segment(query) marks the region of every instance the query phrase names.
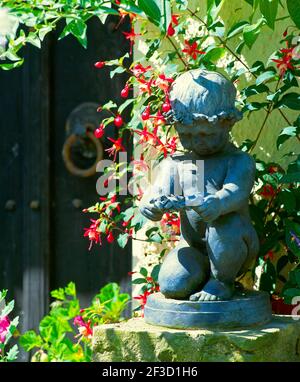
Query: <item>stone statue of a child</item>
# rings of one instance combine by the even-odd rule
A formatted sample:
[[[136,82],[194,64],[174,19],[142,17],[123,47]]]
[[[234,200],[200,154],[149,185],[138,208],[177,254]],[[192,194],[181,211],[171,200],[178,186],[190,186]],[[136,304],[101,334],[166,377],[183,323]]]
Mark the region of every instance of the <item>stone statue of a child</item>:
[[[159,221],[165,212],[172,210],[180,210],[181,228],[181,236],[178,245],[166,256],[160,270],[159,277],[160,290],[166,298],[198,300],[203,301],[226,300],[233,296],[236,277],[247,270],[258,251],[258,238],[249,218],[248,199],[254,182],[255,170],[255,163],[251,156],[240,150],[229,141],[229,132],[235,122],[241,118],[241,113],[234,107],[236,92],[234,85],[223,76],[215,72],[198,69],[189,71],[179,76],[173,84],[170,94],[171,112],[175,127],[185,152],[176,154],[162,161],[160,172],[150,195],[144,197],[140,208],[143,215],[153,221]],[[204,164],[202,173],[197,175],[195,184],[194,161],[200,161]],[[176,184],[180,184],[182,195],[173,191]],[[195,198],[193,203],[187,203],[191,198]],[[203,183],[201,192],[200,188],[201,178]]]

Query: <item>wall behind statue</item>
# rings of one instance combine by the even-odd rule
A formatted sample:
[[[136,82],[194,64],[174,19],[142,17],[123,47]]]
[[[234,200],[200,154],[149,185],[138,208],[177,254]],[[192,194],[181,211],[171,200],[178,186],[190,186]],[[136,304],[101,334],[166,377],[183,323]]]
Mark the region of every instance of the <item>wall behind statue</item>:
[[[274,111],[269,118],[262,133],[253,153],[257,155],[261,160],[278,162],[285,167],[288,164],[289,158],[283,156],[290,151],[299,152],[299,142],[295,139],[291,139],[282,145],[282,148],[278,151],[276,147],[276,140],[279,132],[287,125],[278,111]],[[250,68],[254,62],[258,60],[265,62],[273,52],[283,47],[280,43],[284,30],[291,24],[290,18],[276,22],[276,31],[271,30],[268,26],[263,26],[261,32],[251,50],[245,47],[242,52],[242,59]],[[232,132],[234,141],[239,144],[246,139],[255,140],[265,117],[266,112],[262,110],[245,116],[242,120],[235,125]],[[139,269],[141,266],[150,267],[157,262],[158,255],[162,249],[162,245],[151,243],[151,244],[139,241],[133,241],[133,267]],[[241,19],[246,19],[250,16],[252,9],[246,1],[234,0],[224,0],[220,15],[225,23],[229,27]],[[134,55],[136,60],[143,61],[148,48],[141,39],[135,45]],[[189,24],[189,33],[192,38],[197,33],[206,33],[203,31],[199,32],[197,23],[194,18]],[[238,89],[246,86],[247,81],[253,83],[253,78],[245,76],[243,76],[237,85]],[[295,120],[298,113],[286,108],[285,114],[292,123]],[[161,66],[161,59],[155,56],[151,58],[151,64],[157,67]],[[199,0],[189,0],[189,8],[193,10],[199,5]],[[280,7],[277,18],[280,18],[288,15],[287,10]],[[229,47],[233,48],[237,45],[238,37],[228,42]],[[201,0],[200,4],[203,4],[203,9],[200,9],[203,17],[206,11],[206,2]],[[163,41],[163,50],[168,50],[173,49],[169,46],[168,41]],[[159,38],[159,32],[153,28],[153,38]],[[139,145],[134,155],[139,158],[141,149]],[[177,45],[180,46],[180,40],[174,36]],[[142,230],[138,234],[139,238],[144,238]],[[247,277],[244,281],[246,285],[251,282],[249,277],[247,283]],[[137,286],[133,293],[137,295],[139,287]],[[169,250],[174,244],[168,243]],[[229,57],[225,55],[222,59],[227,60]],[[145,226],[144,232],[150,225]],[[181,63],[178,62],[179,68]],[[134,29],[138,30],[138,26]],[[237,65],[242,66],[238,62]]]

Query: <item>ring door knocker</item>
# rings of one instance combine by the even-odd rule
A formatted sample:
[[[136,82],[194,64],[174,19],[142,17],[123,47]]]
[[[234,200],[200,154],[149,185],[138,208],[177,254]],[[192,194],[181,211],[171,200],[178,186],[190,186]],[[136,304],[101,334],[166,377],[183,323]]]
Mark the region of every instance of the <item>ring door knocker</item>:
[[[97,111],[98,104],[94,103],[83,103],[74,109],[69,116],[66,123],[66,129],[67,137],[63,146],[62,154],[65,165],[68,171],[73,175],[81,177],[88,177],[93,176],[96,172],[97,163],[103,159],[103,145],[101,141],[94,136],[94,131],[98,126],[102,116]]]

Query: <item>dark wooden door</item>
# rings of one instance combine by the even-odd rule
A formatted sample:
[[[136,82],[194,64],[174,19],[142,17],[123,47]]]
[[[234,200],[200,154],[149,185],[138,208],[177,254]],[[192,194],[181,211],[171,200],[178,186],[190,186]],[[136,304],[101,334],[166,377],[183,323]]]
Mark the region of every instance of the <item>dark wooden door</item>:
[[[9,297],[15,298],[18,310],[21,315],[21,330],[36,328],[40,319],[48,310],[49,290],[66,285],[70,280],[75,282],[84,306],[105,283],[115,281],[121,284],[123,290],[130,291],[128,272],[131,268],[131,248],[120,249],[117,244],[108,244],[104,239],[102,247],[95,246],[89,252],[87,240],[83,238],[83,228],[89,226],[89,216],[82,213],[82,209],[95,203],[99,197],[96,192],[97,175],[85,178],[72,175],[66,168],[62,158],[62,149],[67,136],[66,123],[73,110],[85,103],[102,104],[113,98],[117,103],[127,77],[120,75],[111,80],[107,69],[96,70],[93,65],[95,61],[115,58],[126,53],[129,47],[121,31],[115,30],[116,20],[111,16],[103,26],[97,18],[90,20],[88,27],[88,50],[83,49],[71,36],[59,41],[52,36],[40,51],[34,48],[26,48],[24,66],[13,71],[0,73],[0,132],[1,136],[0,151],[1,168],[0,177],[0,288],[9,289]],[[104,150],[111,145],[105,137],[103,142]],[[78,163],[85,166],[85,158],[77,157]],[[114,128],[110,126],[109,135],[114,136]]]

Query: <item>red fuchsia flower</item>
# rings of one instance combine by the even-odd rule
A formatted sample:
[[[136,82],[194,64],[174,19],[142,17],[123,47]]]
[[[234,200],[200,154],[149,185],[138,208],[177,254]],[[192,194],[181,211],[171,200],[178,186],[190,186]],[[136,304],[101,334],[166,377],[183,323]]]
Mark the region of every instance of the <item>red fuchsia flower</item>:
[[[270,252],[269,250],[265,256],[264,254],[264,261],[267,261],[268,259],[272,261],[273,259],[274,261],[274,253],[271,249]]]
[[[182,51],[185,53],[186,53],[195,60],[197,59],[197,55],[201,54],[205,54],[205,52],[203,51],[198,50],[198,46],[197,42],[189,43],[188,39],[183,42],[185,43],[185,47]]]
[[[99,139],[100,138],[104,135],[104,131],[105,127],[104,124],[100,124],[98,128],[94,131],[94,136]]]
[[[103,61],[99,61],[95,63],[94,66],[98,69],[100,69],[104,67],[105,66],[105,62]]]
[[[143,144],[148,143],[154,145],[155,145],[156,142],[158,138],[157,137],[157,136],[150,132],[148,130],[146,126],[144,126],[142,131],[138,130],[134,130],[135,133],[141,136],[140,140],[136,143],[139,144]]]
[[[167,150],[169,150],[169,152],[171,155],[175,153],[177,149],[177,137],[173,137],[167,141],[165,147],[166,145]]]
[[[169,25],[167,29],[167,35],[171,37],[175,34],[175,30],[173,26],[173,23],[176,27],[178,24],[178,19],[179,15],[172,15],[170,24]]]
[[[141,309],[142,311],[142,317],[144,316],[143,309],[144,311],[144,307],[147,301],[148,296],[152,293],[151,292],[147,290],[142,294],[138,295],[139,296],[134,297],[134,299],[139,300]]]
[[[166,74],[160,74],[156,80],[155,81],[155,85],[161,89],[166,93],[167,93],[172,82],[174,82],[174,80],[173,78],[169,78],[164,75]]]
[[[0,319],[0,343],[4,343],[9,329],[10,324],[10,320],[9,320],[8,316],[4,316],[4,317]]]
[[[122,115],[117,115],[114,119],[114,125],[117,127],[121,127],[123,124],[123,120],[121,116]]]
[[[111,139],[113,138],[108,138],[112,143],[113,141],[113,146],[111,148],[104,150],[108,152],[110,156],[113,155],[114,155],[114,161],[116,160],[116,156],[119,151],[125,151],[125,149],[122,144],[122,138],[118,138],[117,140]]]
[[[140,34],[136,34],[133,27],[132,29],[131,27],[131,31],[129,32],[122,32],[126,38],[126,39],[130,41],[130,54],[132,54],[132,50],[135,40],[136,37],[142,35]]]
[[[268,170],[269,173],[272,174],[278,172],[279,170],[277,166],[270,166]]]
[[[128,84],[126,84],[124,88],[123,88],[121,92],[121,96],[122,98],[126,98],[128,97],[130,88]]]
[[[263,186],[261,191],[259,193],[262,197],[266,199],[270,199],[274,197],[276,195],[276,191],[271,184],[267,184]]]
[[[98,220],[90,219],[90,220],[92,223],[89,228],[84,228],[85,231],[84,236],[89,238],[90,242],[89,251],[92,247],[93,243],[98,244],[98,242],[101,246],[101,241],[100,232],[98,232],[98,227],[100,223],[100,221]]]
[[[281,79],[283,77],[287,70],[294,70],[295,68],[291,62],[291,61],[294,57],[294,48],[288,48],[286,49],[280,49],[280,54],[281,52],[282,56],[280,59],[272,59],[272,61],[276,63],[276,66],[279,70]]]
[[[79,335],[81,335],[89,339],[91,339],[93,334],[91,326],[91,321],[85,322],[82,316],[76,316],[74,319],[74,325],[78,326]]]
[[[135,64],[132,70],[131,70],[133,74],[135,77],[139,77],[143,75],[145,73],[151,70],[153,70],[154,69],[150,66],[144,67],[144,66],[140,64],[136,64],[136,66]]]
[[[103,202],[104,202],[104,209],[106,209],[113,204],[117,202],[117,195],[115,194],[111,197],[110,198],[102,197],[98,198]],[[118,202],[115,207],[116,210],[117,208],[117,212],[120,213],[120,203]],[[113,212],[113,210],[111,210],[110,213],[111,215]]]
[[[146,92],[150,95],[152,94],[152,90],[151,87],[153,83],[154,82],[152,78],[148,81],[142,78],[138,78],[139,87],[139,91],[142,93],[146,93]]]
[[[141,116],[144,121],[149,119],[150,117],[150,105],[147,105],[144,111]]]
[[[107,236],[107,240],[109,243],[113,243],[115,239],[113,235],[112,231],[110,231]]]
[[[103,183],[104,188],[105,187],[108,187],[110,181],[114,179],[114,174],[111,175],[106,179],[105,180]]]

